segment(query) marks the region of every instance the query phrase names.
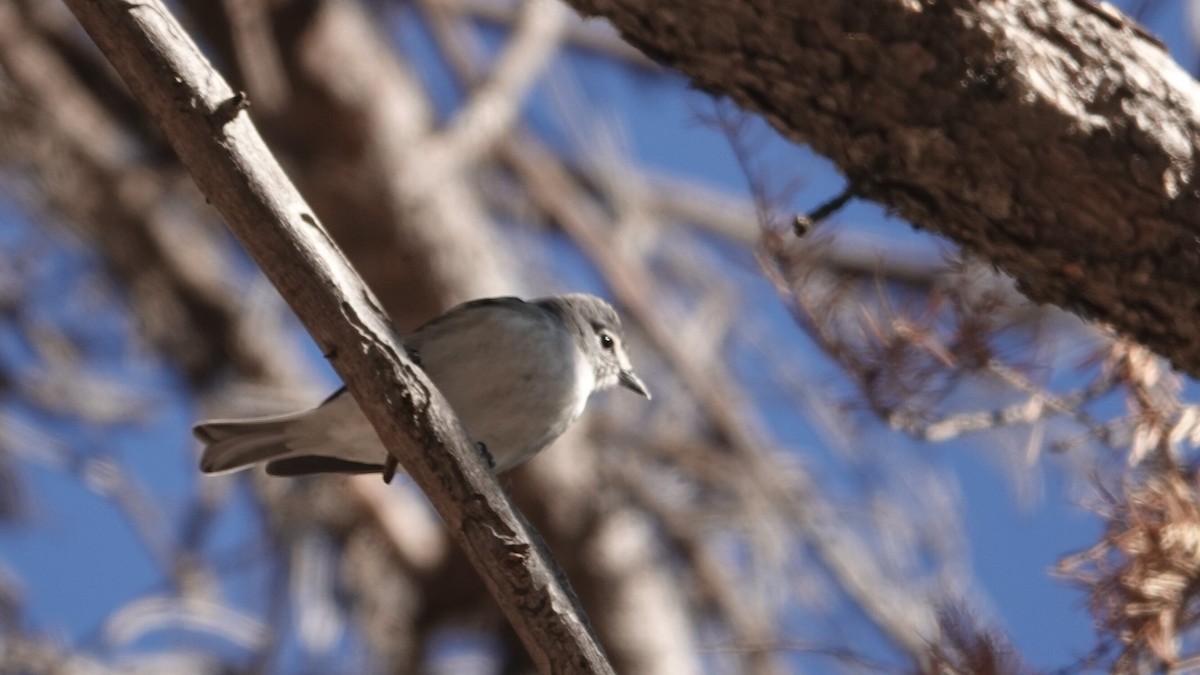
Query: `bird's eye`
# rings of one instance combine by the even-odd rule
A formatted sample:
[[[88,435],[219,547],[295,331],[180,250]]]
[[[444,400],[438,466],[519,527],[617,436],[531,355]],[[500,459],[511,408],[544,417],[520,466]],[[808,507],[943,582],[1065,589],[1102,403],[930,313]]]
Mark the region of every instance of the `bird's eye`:
[[[606,333],[602,333],[600,336],[600,343],[603,349],[610,351],[614,348],[614,340],[612,336]]]

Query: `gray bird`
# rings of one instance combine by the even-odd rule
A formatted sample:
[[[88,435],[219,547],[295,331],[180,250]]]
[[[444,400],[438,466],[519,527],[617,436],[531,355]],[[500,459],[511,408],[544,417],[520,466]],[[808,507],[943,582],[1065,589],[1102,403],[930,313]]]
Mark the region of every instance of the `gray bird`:
[[[480,443],[496,473],[523,463],[558,437],[581,415],[591,394],[619,384],[650,399],[650,393],[631,368],[618,315],[608,303],[590,294],[569,294],[526,301],[513,297],[488,298],[463,303],[422,326],[404,341],[409,352],[447,400],[474,440]],[[268,474],[286,476],[320,473],[381,473],[389,482],[396,466],[345,386],[315,408],[285,415],[239,420],[208,420],[194,426],[194,435],[206,445],[199,466],[204,473],[229,472],[264,463]]]

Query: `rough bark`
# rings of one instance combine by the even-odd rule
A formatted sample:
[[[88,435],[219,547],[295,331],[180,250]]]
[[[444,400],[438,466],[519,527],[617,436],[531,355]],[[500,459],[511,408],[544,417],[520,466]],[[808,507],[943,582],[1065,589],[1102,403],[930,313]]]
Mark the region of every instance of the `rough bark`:
[[[1081,0],[1026,0],[918,2],[913,0],[835,0],[830,2],[569,0],[583,14],[606,16],[626,38],[658,61],[682,71],[697,86],[761,114],[786,136],[809,144],[837,163],[858,195],[882,203],[912,223],[948,236],[1013,276],[1030,299],[1056,304],[1110,325],[1159,352],[1192,376],[1200,375],[1200,324],[1192,320],[1200,304],[1196,280],[1200,262],[1200,187],[1196,182],[1197,140],[1200,136],[1200,87],[1152,38],[1116,11]]]

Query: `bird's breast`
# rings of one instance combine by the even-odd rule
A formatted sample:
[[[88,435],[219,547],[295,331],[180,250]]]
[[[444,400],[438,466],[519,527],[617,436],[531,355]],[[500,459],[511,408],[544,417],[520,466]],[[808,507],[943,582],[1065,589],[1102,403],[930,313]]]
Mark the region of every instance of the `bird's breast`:
[[[410,342],[420,354],[421,366],[448,401],[475,440],[484,443],[501,471],[535,454],[562,433],[581,414],[594,387],[594,373],[568,330],[553,318],[514,312],[498,312],[489,320],[438,326],[438,334],[422,335],[420,340]]]

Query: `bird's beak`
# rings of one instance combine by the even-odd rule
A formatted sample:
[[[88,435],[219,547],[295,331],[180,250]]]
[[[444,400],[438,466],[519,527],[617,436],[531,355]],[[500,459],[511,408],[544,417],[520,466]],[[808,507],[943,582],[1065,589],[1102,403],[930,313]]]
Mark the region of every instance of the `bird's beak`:
[[[620,385],[632,391],[641,395],[650,400],[652,396],[639,377],[630,370],[623,369],[619,372],[618,381]]]

